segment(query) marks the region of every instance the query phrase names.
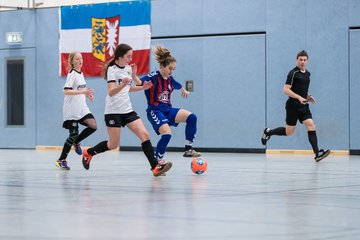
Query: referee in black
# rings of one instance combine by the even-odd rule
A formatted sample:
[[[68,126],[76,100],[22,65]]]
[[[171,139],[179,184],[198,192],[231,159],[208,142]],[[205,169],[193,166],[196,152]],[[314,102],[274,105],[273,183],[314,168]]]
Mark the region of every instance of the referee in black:
[[[293,135],[296,125],[298,119],[300,123],[304,124],[308,132],[308,138],[313,150],[315,154],[315,161],[319,162],[330,154],[330,150],[326,150],[320,149],[319,151],[316,131],[316,127],[314,123],[308,102],[315,104],[316,102],[315,98],[308,94],[308,90],[310,82],[310,72],[306,68],[308,61],[308,55],[306,51],[303,50],[297,54],[297,61],[296,59],[297,66],[289,72],[284,88],[283,87],[284,92],[289,98],[286,103],[286,127],[280,127],[273,129],[265,128],[261,140],[263,145],[265,145],[272,135],[287,136]]]

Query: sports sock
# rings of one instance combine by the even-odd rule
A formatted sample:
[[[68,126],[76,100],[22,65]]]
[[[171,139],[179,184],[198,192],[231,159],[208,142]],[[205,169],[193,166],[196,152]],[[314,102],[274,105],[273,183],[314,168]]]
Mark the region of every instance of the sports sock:
[[[319,151],[318,144],[316,131],[308,131],[308,138],[311,145],[313,149],[313,152],[316,154],[318,154]]]
[[[72,146],[72,143],[70,146],[67,141],[64,143],[64,144],[59,160],[65,160],[67,158],[68,154],[69,153]]]
[[[164,155],[168,144],[171,138],[171,134],[165,134],[163,135],[162,135],[157,145],[156,151],[156,155],[157,161],[163,160],[162,159]]]
[[[269,131],[269,135],[271,136],[273,135],[286,136],[286,128],[284,127],[279,127],[274,129],[273,129]]]
[[[151,169],[154,169],[157,165],[158,163],[155,157],[154,156],[154,150],[150,140],[147,140],[141,144],[142,148],[143,151],[149,162],[151,166]]]
[[[65,160],[67,158],[68,154],[70,151],[73,144],[74,143],[78,136],[78,129],[69,129],[69,136],[66,140],[63,147],[59,160]]]
[[[107,141],[103,141],[99,143],[93,147],[88,149],[87,150],[88,153],[93,156],[100,153],[110,150],[107,146]]]
[[[96,127],[95,129],[93,128],[88,127],[86,128],[81,132],[77,138],[74,143],[77,144],[89,136],[96,131]]]
[[[187,117],[186,121],[185,136],[186,140],[187,140],[192,143],[194,140],[197,129],[197,118],[195,114],[193,113],[192,113]]]

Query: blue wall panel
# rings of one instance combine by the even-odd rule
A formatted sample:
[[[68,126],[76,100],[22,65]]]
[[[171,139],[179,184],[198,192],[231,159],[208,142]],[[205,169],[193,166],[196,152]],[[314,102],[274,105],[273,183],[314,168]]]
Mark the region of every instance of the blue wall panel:
[[[349,0],[349,11],[348,15],[349,17],[349,26],[351,27],[356,26],[360,26],[360,1],[358,0]]]
[[[250,0],[225,0],[221,1],[215,0],[204,0],[200,1],[186,0],[179,1],[173,0],[168,0],[164,1],[152,1],[152,37],[165,36],[194,35],[203,34],[225,33],[244,32],[265,31],[266,18],[266,0],[260,0],[256,1]]]
[[[351,30],[350,33],[350,149],[355,150],[360,150],[360,139],[359,135],[360,129],[360,93],[360,66],[360,30]]]
[[[266,126],[273,128],[281,126],[285,126],[285,103],[288,97],[283,92],[283,87],[285,83],[288,72],[296,65],[296,54],[301,50],[306,48],[306,38],[304,22],[306,18],[306,8],[303,0],[287,1],[286,8],[284,6],[284,1],[280,0],[273,0],[267,7],[266,47],[266,122]],[[284,139],[284,137],[272,137],[266,146],[270,149],[308,149],[309,145],[306,139],[300,134],[304,132],[301,125],[293,136]],[[259,136],[263,133],[261,132]]]
[[[204,83],[203,88],[204,93],[203,98],[204,117],[203,122],[204,134],[203,145],[209,147],[234,148],[261,148],[259,136],[259,130],[264,125],[265,111],[265,98],[264,94],[265,90],[265,35],[242,36],[220,37],[208,38],[204,39],[203,62]]]
[[[36,34],[37,27],[35,19],[36,19],[36,12],[29,10],[21,10],[17,11],[1,12],[0,15],[0,21],[1,25],[0,30],[0,49],[13,48],[26,48],[35,46]],[[10,46],[5,42],[5,37],[7,32],[23,32],[23,44],[20,45]]]
[[[347,1],[334,1],[329,6],[327,0],[319,0],[317,1],[307,1],[307,7],[306,24],[307,34],[306,44],[310,55],[310,63],[309,67],[312,74],[311,77],[312,82],[310,91],[316,98],[318,103],[312,107],[315,122],[317,126],[318,136],[320,147],[335,149],[347,149],[349,145],[349,130],[348,126],[349,122],[349,99],[343,96],[349,96],[348,45],[348,16],[347,18],[348,5]],[[325,4],[328,7],[324,8]]]
[[[204,0],[203,14],[204,22],[203,33],[220,33],[241,32],[245,32],[264,31],[266,27],[266,0],[260,0],[256,1],[250,0],[221,0],[223,1],[215,0]]]

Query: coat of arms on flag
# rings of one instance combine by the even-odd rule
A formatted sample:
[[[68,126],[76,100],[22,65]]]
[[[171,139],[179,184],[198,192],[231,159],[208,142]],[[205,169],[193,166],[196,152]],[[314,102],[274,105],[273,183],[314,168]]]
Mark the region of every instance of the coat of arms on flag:
[[[60,8],[60,39],[59,43],[60,53],[60,76],[67,76],[67,59],[70,52],[77,51],[82,53],[84,61],[83,70],[85,76],[101,76],[104,65],[113,57],[116,48],[118,44],[123,43],[130,45],[133,49],[133,62],[137,64],[138,68],[138,74],[146,74],[149,70],[150,43],[151,39],[150,26],[150,0],[144,1],[120,2],[88,5],[66,6]]]

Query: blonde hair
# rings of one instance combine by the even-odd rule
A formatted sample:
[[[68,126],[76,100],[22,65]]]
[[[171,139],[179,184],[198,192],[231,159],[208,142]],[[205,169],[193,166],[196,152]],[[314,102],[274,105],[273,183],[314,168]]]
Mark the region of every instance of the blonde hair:
[[[176,58],[172,56],[171,55],[170,51],[166,48],[159,45],[157,45],[154,50],[155,56],[156,54],[156,59],[159,64],[164,67],[168,66],[170,63],[175,62],[176,62]]]
[[[74,58],[76,55],[77,54],[81,52],[71,52],[68,57],[68,64],[67,71],[69,71],[74,68],[74,66],[73,62]]]

